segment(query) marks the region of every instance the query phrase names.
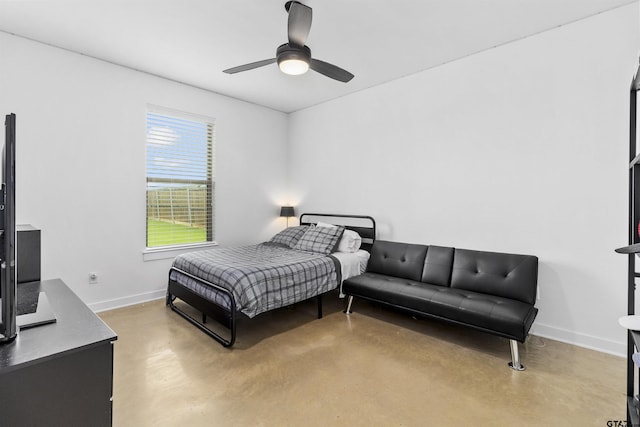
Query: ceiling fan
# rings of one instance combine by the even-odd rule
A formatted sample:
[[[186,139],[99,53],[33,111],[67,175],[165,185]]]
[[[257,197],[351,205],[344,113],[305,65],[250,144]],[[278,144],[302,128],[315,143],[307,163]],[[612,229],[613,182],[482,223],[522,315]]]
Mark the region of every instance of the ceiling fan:
[[[311,57],[311,50],[305,44],[310,31],[312,19],[312,9],[307,6],[296,1],[286,1],[285,8],[288,12],[288,43],[280,45],[277,49],[275,58],[263,60],[223,70],[224,73],[233,74],[265,66],[277,62],[281,72],[292,75],[300,75],[311,69],[330,78],[343,82],[349,82],[355,75],[337,66]]]

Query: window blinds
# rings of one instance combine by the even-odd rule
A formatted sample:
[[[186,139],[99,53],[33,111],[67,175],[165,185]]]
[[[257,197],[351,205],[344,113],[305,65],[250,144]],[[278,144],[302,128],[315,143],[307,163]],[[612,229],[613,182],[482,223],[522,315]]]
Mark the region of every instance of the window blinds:
[[[185,118],[183,112],[180,116],[150,111],[147,114],[147,135],[146,139],[147,159],[146,163],[147,199],[147,247],[171,246],[192,243],[211,242],[215,240],[214,221],[215,182],[214,175],[214,131],[213,120],[203,120],[199,117]]]

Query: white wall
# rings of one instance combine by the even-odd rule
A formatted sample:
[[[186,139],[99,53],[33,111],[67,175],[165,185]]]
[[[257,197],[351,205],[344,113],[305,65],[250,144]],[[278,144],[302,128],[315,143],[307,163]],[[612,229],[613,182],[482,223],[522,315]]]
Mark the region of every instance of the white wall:
[[[625,353],[625,333],[616,320],[626,312],[626,258],[613,252],[627,243],[628,90],[638,57],[638,5],[634,4],[494,49],[293,114],[290,119],[291,171],[292,190],[300,210],[371,214],[378,220],[379,238],[483,250],[532,254],[539,256],[539,313],[533,333],[619,354]]]
[[[217,197],[216,226],[220,244],[245,244],[266,239],[283,226],[276,206],[292,201],[298,210],[371,214],[378,220],[379,238],[487,250],[536,254],[540,259],[540,312],[533,333],[619,354],[624,353],[624,330],[616,324],[626,307],[626,262],[612,250],[626,244],[628,87],[638,56],[638,8],[635,4],[286,116],[274,111],[5,34],[0,32],[0,113],[17,113],[17,150],[18,223],[31,223],[43,230],[43,278],[62,277],[86,303],[101,309],[163,296],[170,259],[144,262],[141,255],[145,245],[145,110],[148,103],[216,118]],[[100,273],[100,284],[88,285],[88,271]]]
[[[266,239],[285,225],[277,215],[286,195],[287,116],[281,113],[6,34],[0,32],[0,111],[4,114],[15,112],[17,117],[17,223],[31,223],[42,230],[42,278],[62,278],[86,302],[97,310],[164,296],[171,259],[143,262],[142,252],[145,246],[145,116],[148,103],[216,118],[216,237],[220,244],[252,243]],[[99,272],[99,283],[90,285],[87,278],[90,271]]]

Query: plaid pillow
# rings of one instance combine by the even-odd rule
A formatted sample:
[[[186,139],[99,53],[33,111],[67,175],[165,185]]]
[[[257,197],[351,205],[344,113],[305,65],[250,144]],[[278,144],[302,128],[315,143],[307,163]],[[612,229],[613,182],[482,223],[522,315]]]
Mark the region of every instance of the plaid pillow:
[[[281,244],[286,246],[292,248],[305,233],[310,226],[296,226],[294,227],[289,227],[273,236],[269,242]]]
[[[334,251],[345,229],[343,226],[338,226],[334,227],[313,227],[308,229],[298,241],[293,248],[294,249],[328,255]]]

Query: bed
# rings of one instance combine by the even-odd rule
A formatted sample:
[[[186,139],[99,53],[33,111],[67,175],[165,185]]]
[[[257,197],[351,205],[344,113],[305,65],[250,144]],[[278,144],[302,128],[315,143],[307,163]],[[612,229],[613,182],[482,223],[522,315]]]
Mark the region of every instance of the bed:
[[[376,234],[375,220],[371,216],[305,213],[300,216],[300,225],[288,228],[277,234],[269,241],[256,245],[236,247],[223,247],[193,252],[176,257],[170,270],[166,300],[166,304],[175,312],[224,346],[232,347],[236,338],[236,324],[238,316],[252,318],[263,313],[313,298],[317,298],[317,317],[322,319],[322,296],[341,287],[342,280],[364,272]],[[189,314],[174,303],[177,298],[202,314],[199,319]],[[206,325],[209,318],[217,321],[226,331],[214,330]]]

